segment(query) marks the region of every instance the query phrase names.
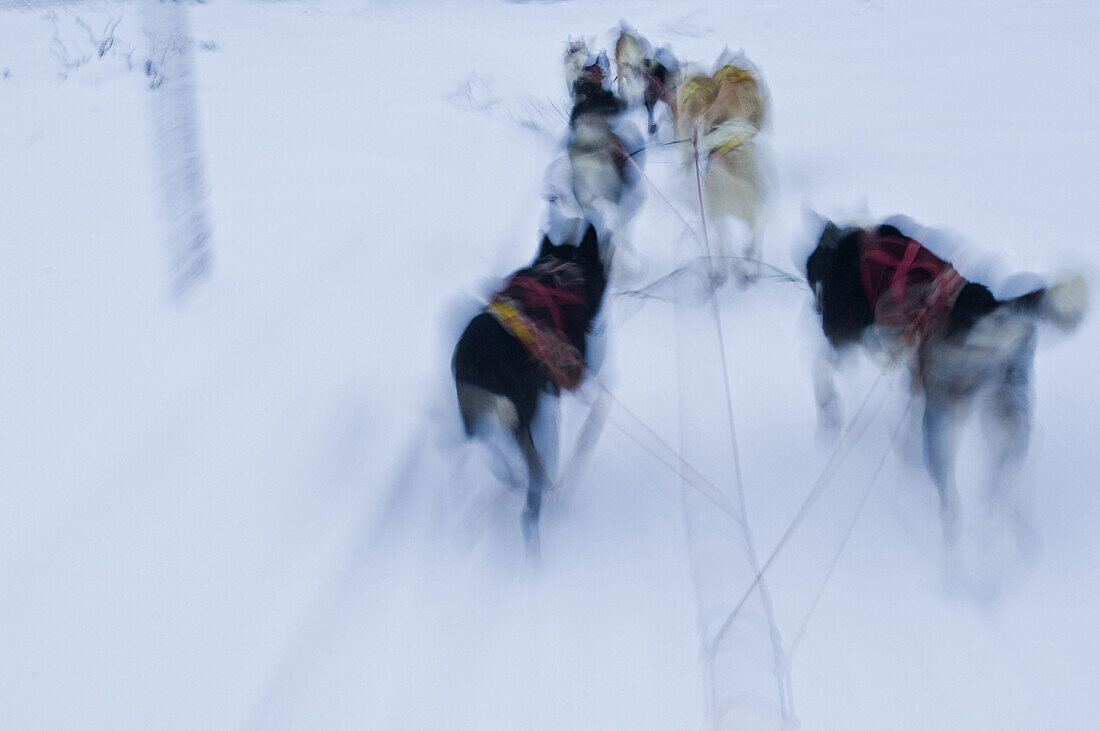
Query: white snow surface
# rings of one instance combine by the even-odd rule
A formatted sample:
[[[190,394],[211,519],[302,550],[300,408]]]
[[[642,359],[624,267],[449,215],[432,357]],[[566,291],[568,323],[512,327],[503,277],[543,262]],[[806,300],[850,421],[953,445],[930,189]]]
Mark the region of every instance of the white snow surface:
[[[1094,266],[1096,201],[1100,199],[1100,5],[1094,2],[266,2],[218,0],[189,7],[214,266],[182,301],[169,298],[149,88],[138,2],[10,3],[0,5],[0,717],[5,728],[687,729],[706,727],[696,600],[679,477],[609,423],[578,483],[549,496],[543,518],[543,564],[523,561],[517,495],[492,477],[482,448],[462,444],[450,380],[449,355],[474,302],[503,276],[533,256],[543,215],[542,175],[557,153],[567,113],[560,54],[569,35],[606,41],[623,18],[657,43],[707,67],[726,45],[743,48],[765,74],[773,100],[777,187],[763,248],[765,260],[797,271],[811,236],[802,209],[869,217],[903,213],[960,240],[956,264],[1000,293],[1013,289],[1012,274]],[[946,579],[936,497],[919,459],[919,429],[905,425],[791,662],[796,713],[803,729],[1100,728],[1098,317],[1068,337],[1043,330],[1034,367],[1034,430],[1022,477],[1038,542],[1029,556],[970,539],[965,572]],[[758,551],[767,556],[809,490],[832,448],[816,438],[810,362],[820,340],[806,291],[777,279],[719,293],[744,486]],[[710,418],[681,404],[690,339],[677,338],[676,320],[710,317],[710,306],[639,301],[613,293],[658,277],[693,253],[682,223],[652,189],[632,233],[641,259],[634,281],[613,285],[604,318],[607,354],[600,375],[623,406],[677,449],[684,435],[711,432]],[[907,384],[894,373],[880,415],[767,575],[787,642],[797,632],[907,400]],[[960,470],[970,534],[981,533],[982,440],[977,423],[964,436]],[[677,209],[693,221],[692,189],[671,149],[648,155],[648,173]],[[877,366],[857,358],[841,383],[848,417],[875,380]],[[562,451],[567,454],[585,409],[576,400],[562,399]],[[728,454],[701,454],[693,465],[726,490]],[[96,32],[121,16],[110,51],[98,56],[78,18]],[[721,379],[690,382],[710,389],[725,418]]]

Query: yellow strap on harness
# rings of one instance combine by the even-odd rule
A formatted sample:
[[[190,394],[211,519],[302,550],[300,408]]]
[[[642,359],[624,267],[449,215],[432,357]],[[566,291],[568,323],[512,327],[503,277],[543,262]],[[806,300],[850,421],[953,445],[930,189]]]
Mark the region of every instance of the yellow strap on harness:
[[[509,303],[501,300],[493,300],[488,307],[499,322],[505,325],[526,345],[530,346],[536,342],[536,337],[527,327],[520,312]]]
[[[736,119],[722,123],[707,133],[704,141],[712,145],[711,154],[719,156],[724,155],[734,149],[750,141],[758,131],[748,123],[742,120]]]
[[[747,138],[743,139],[737,139],[729,142],[713,151],[713,154],[720,156],[729,152],[736,147],[740,146]]]

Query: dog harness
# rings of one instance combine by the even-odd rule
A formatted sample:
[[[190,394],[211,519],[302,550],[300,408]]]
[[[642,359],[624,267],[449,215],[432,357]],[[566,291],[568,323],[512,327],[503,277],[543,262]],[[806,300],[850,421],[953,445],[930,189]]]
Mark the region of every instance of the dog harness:
[[[503,326],[517,337],[531,356],[539,363],[547,377],[559,388],[571,390],[578,386],[585,372],[585,336],[587,328],[587,297],[583,272],[578,264],[547,257],[529,268],[517,272],[492,299],[487,309]]]
[[[860,269],[864,292],[874,314],[875,322],[884,326],[902,328],[902,342],[918,342],[943,329],[960,291],[967,282],[952,266],[935,255],[916,240],[876,228],[863,230],[859,237]]]

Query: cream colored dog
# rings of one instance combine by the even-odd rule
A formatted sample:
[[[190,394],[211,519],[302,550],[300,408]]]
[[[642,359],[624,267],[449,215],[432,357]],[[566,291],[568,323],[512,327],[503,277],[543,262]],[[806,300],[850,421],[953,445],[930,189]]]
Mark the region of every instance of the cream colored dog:
[[[692,169],[698,164],[702,182],[704,211],[715,234],[714,256],[732,258],[734,240],[739,234],[745,241],[740,258],[734,270],[744,283],[757,278],[764,212],[770,186],[770,157],[759,135],[769,122],[769,98],[758,71],[744,57],[734,57],[727,52],[719,61],[717,71],[709,76],[698,70],[688,72],[677,92],[676,134],[678,140],[684,140],[685,162]],[[717,267],[716,274],[724,275],[725,267]],[[736,232],[739,223],[744,230]]]

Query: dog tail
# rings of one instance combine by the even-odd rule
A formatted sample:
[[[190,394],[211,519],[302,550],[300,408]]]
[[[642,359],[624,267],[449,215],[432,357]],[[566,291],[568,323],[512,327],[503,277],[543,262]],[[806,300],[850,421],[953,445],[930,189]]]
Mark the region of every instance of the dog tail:
[[[699,153],[704,156],[712,152],[721,155],[752,140],[759,131],[748,119],[736,118],[723,122],[707,132],[698,139],[698,145]]]
[[[1082,320],[1088,307],[1089,293],[1089,284],[1081,273],[1075,272],[1063,276],[1050,285],[1008,301],[1016,309],[1033,315],[1065,331],[1070,331],[1077,327]]]

